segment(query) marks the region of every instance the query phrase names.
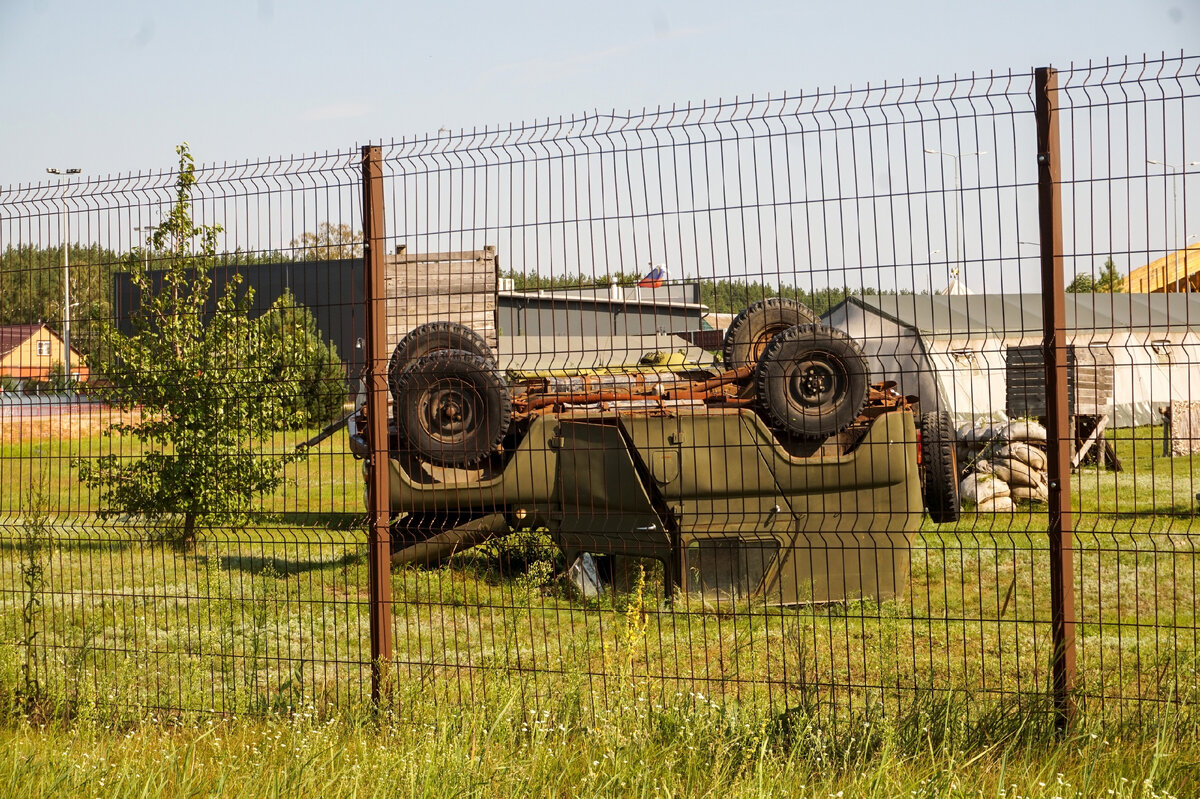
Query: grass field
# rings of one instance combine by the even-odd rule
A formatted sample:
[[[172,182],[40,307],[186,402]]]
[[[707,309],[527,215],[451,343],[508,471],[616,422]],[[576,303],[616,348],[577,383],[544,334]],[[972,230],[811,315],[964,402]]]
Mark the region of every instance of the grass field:
[[[302,739],[326,757],[393,775],[390,784],[419,792],[572,792],[617,792],[621,782],[640,793],[767,792],[803,783],[811,794],[1012,795],[1000,774],[1020,772],[1020,795],[1074,795],[1028,790],[1061,772],[1079,795],[1186,795],[1197,774],[1194,709],[1200,702],[1192,461],[1157,457],[1156,429],[1117,432],[1121,474],[1084,468],[1075,476],[1076,574],[1081,722],[1071,746],[1049,746],[1049,574],[1044,512],[967,516],[955,526],[925,526],[914,545],[908,590],[895,600],[788,609],[664,599],[657,580],[599,599],[582,599],[546,563],[549,556],[537,540],[475,550],[443,569],[404,569],[392,574],[395,659],[388,670],[392,715],[367,719],[370,675],[360,469],[337,436],[293,468],[292,481],[263,503],[272,520],[241,531],[208,533],[191,553],[156,544],[144,526],[89,515],[94,502],[73,480],[71,459],[119,446],[93,432],[0,444],[0,669],[0,699],[7,719],[30,717],[52,723],[46,733],[10,726],[1,780],[44,780],[61,794],[78,777],[47,752],[107,751],[110,778],[133,787],[136,769],[183,789],[263,768],[279,790],[320,786],[289,764]],[[45,480],[45,514],[31,524],[27,493]],[[350,787],[361,774],[346,767],[327,775],[331,785]],[[291,750],[271,748],[258,739],[277,734],[294,743]],[[299,438],[281,435],[262,446],[280,450]],[[231,717],[266,713],[267,722],[231,721]],[[813,759],[824,740],[835,763]]]

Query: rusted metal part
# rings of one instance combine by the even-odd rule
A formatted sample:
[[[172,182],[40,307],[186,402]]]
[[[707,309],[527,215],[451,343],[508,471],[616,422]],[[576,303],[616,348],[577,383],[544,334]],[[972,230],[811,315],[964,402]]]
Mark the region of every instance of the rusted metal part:
[[[586,375],[578,377],[582,390],[545,392],[547,388],[556,384],[542,378],[524,384],[525,394],[513,400],[518,413],[530,413],[546,407],[645,400],[670,401],[694,400],[719,402],[723,400],[711,398],[726,396],[714,393],[727,387],[748,381],[754,372],[749,366],[725,372],[708,379],[699,381],[679,381],[672,383],[652,383],[644,377],[628,381],[634,385],[647,386],[642,390],[589,390],[588,386],[595,386],[599,381],[598,376]]]
[[[387,432],[387,371],[389,354],[387,350],[386,327],[387,301],[385,283],[383,178],[381,147],[365,146],[362,151],[364,234],[364,256],[366,268],[367,356],[367,415],[371,421],[366,430],[369,451],[367,480],[369,521],[368,542],[369,564],[369,621],[372,665],[372,700],[377,703],[382,699],[392,653],[392,596],[390,576],[390,495],[389,452]]]
[[[1035,70],[1035,112],[1037,131],[1038,190],[1043,310],[1043,357],[1046,381],[1048,480],[1048,531],[1050,554],[1052,658],[1052,684],[1057,728],[1064,730],[1071,724],[1076,710],[1073,696],[1076,674],[1075,619],[1073,579],[1073,526],[1070,491],[1070,463],[1073,440],[1068,413],[1067,331],[1065,313],[1065,281],[1063,270],[1058,118],[1057,107],[1060,101],[1056,71],[1048,67]]]
[[[657,384],[643,383],[648,387],[641,391],[623,390],[560,391],[543,393],[548,386],[555,385],[551,381],[542,379],[527,381],[522,387],[526,391],[514,398],[514,418],[521,419],[536,414],[563,410],[571,406],[600,405],[604,409],[610,403],[651,403],[646,412],[667,412],[677,403],[702,403],[709,406],[736,408],[753,407],[757,402],[752,367],[741,367],[704,380]],[[913,399],[898,394],[895,381],[887,381],[870,386],[867,403],[854,426],[861,428],[888,411],[900,409],[915,410]],[[581,376],[580,385],[586,385],[592,376]]]

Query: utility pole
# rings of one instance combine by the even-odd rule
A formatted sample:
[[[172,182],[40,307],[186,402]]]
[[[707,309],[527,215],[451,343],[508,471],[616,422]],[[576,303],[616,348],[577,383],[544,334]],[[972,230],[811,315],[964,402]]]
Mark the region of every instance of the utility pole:
[[[69,215],[66,209],[65,198],[60,197],[60,228],[63,251],[64,283],[64,297],[62,330],[63,348],[63,362],[65,378],[69,385],[72,378],[71,366],[70,323],[70,283],[69,260]],[[62,187],[62,176],[80,174],[81,168],[47,168],[45,172],[59,176],[58,183]]]
[[[962,261],[961,228],[960,223],[961,207],[961,185],[959,160],[964,157],[985,155],[988,151],[982,151],[967,153],[949,153],[925,147],[924,153],[950,158],[954,160],[955,190],[955,253],[956,265],[961,271]]]
[[[1186,167],[1200,165],[1200,161],[1191,161],[1181,165],[1176,165],[1154,159],[1147,159],[1148,164],[1157,165],[1164,168],[1164,173],[1169,170],[1172,176],[1172,213],[1171,224],[1168,228],[1168,234],[1169,242],[1166,248],[1168,255],[1167,260],[1164,264],[1164,290],[1168,282],[1173,282],[1177,284],[1181,281],[1187,286],[1187,257],[1184,253],[1184,270],[1185,274],[1181,277],[1169,274],[1169,254],[1175,252],[1176,271],[1178,271],[1179,251],[1186,248],[1186,240],[1181,247],[1177,247],[1177,241],[1181,238],[1178,211],[1177,178],[1180,172],[1186,172]]]

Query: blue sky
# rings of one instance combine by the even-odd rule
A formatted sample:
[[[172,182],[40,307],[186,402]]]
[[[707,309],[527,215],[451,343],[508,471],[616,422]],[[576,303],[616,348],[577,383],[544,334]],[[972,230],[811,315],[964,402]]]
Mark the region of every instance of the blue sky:
[[[174,144],[187,139],[200,162],[219,162],[350,148],[371,141],[611,109],[624,110],[702,100],[1011,70],[1026,74],[1031,67],[1195,51],[1200,39],[1200,0],[969,3],[636,2],[390,3],[257,0],[206,2],[0,0],[0,187],[43,181],[45,166],[78,167],[91,176],[172,167]]]

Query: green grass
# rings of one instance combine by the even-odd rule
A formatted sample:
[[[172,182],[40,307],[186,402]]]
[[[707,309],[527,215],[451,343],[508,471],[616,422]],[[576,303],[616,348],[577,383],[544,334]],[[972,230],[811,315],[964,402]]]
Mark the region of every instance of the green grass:
[[[659,703],[632,692],[597,714],[580,713],[577,696],[587,688],[567,679],[558,700],[538,709],[524,708],[521,686],[512,684],[484,705],[419,702],[410,716],[328,714],[303,706],[290,715],[261,718],[144,715],[129,720],[76,719],[69,724],[0,726],[0,782],[15,796],[78,796],[133,797],[169,795],[272,796],[591,796],[968,797],[1122,797],[1146,799],[1193,797],[1200,778],[1196,718],[1178,715],[1151,733],[1121,736],[1085,725],[1057,741],[1018,710],[984,720],[985,725],[963,723],[954,704],[926,697],[902,716],[863,715],[839,732],[797,712],[781,717],[739,711],[687,695]]]
[[[222,780],[249,795],[284,789],[439,793],[694,793],[848,795],[1186,795],[1196,775],[1193,709],[1199,705],[1193,458],[1160,458],[1156,429],[1116,432],[1121,474],[1084,468],[1074,476],[1080,721],[1067,745],[1049,744],[1050,591],[1045,512],[967,515],[956,525],[926,525],[916,538],[906,592],[893,600],[781,609],[746,602],[714,604],[687,597],[668,603],[654,579],[643,590],[586,601],[546,570],[518,570],[493,547],[470,552],[443,569],[405,569],[392,573],[394,658],[387,670],[390,716],[369,719],[370,661],[361,471],[336,435],[292,471],[292,482],[262,502],[270,519],[244,531],[208,531],[192,553],[153,543],[154,532],[120,519],[99,521],[87,512],[95,503],[74,481],[69,461],[120,443],[96,436],[0,446],[0,739],[6,736],[0,781],[41,786],[46,795],[96,787],[105,773],[104,793],[133,792],[138,779],[176,791],[210,789]],[[42,474],[48,483],[42,547],[22,545],[30,517],[23,492]],[[303,436],[283,433],[262,446],[283,449]],[[313,752],[313,769],[296,771],[295,751]],[[86,751],[108,752],[106,765],[80,760]],[[525,714],[532,711],[549,726],[534,733]],[[50,725],[38,733],[17,718]]]

